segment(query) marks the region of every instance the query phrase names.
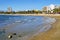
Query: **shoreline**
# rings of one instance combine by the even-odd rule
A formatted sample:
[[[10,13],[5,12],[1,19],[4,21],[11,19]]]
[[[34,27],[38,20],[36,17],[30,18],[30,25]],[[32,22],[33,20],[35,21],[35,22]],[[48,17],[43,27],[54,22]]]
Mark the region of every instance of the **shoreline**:
[[[60,16],[46,16],[49,17],[57,19],[56,20],[56,22],[50,25],[52,25],[52,28],[49,30],[45,32],[37,34],[37,35],[29,38],[28,40],[60,40],[60,34],[59,36],[60,32],[59,29],[60,31]]]
[[[0,14],[1,15],[8,15],[19,16],[21,15],[26,16],[60,16],[60,14]]]
[[[52,24],[52,28],[48,31],[41,33],[40,33],[37,35],[30,38],[28,39],[31,40],[60,40],[60,15],[59,17],[57,16],[53,17],[49,16],[52,18],[56,18],[56,22]]]
[[[38,34],[39,34],[39,33],[38,32]]]

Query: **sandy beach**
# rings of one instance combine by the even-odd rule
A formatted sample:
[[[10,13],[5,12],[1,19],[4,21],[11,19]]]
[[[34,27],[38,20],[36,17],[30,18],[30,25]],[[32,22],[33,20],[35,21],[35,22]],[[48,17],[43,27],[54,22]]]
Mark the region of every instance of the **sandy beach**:
[[[40,14],[0,14],[1,15],[9,15],[18,16],[16,15],[20,16],[22,15],[25,16],[60,16],[60,14],[42,14],[38,13]]]
[[[56,19],[56,21],[53,25],[52,23],[52,28],[48,31],[41,33],[39,33],[39,34],[28,39],[29,40],[60,40],[60,16],[49,16]]]

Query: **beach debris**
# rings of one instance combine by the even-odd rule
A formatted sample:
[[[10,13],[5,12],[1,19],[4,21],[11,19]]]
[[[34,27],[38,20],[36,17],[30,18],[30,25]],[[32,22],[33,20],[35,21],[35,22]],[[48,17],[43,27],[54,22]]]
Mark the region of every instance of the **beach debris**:
[[[13,33],[13,35],[16,35],[16,33]]]
[[[12,37],[12,35],[9,35],[8,38],[11,39]]]
[[[18,37],[22,37],[20,34]]]

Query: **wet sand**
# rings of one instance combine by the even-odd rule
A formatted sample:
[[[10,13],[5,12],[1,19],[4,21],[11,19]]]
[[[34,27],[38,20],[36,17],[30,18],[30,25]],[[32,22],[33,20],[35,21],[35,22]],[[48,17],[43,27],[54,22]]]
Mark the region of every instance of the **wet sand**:
[[[60,16],[51,16],[52,18],[56,18],[56,21],[53,25],[52,23],[52,28],[49,30],[45,32],[37,34],[38,35],[33,36],[27,40],[60,40]]]

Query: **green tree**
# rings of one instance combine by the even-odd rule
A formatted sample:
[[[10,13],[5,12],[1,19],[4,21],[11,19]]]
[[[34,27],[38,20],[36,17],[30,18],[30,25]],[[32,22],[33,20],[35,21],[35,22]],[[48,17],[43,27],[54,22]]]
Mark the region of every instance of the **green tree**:
[[[57,8],[53,9],[54,13],[56,13],[60,12],[60,8]]]

